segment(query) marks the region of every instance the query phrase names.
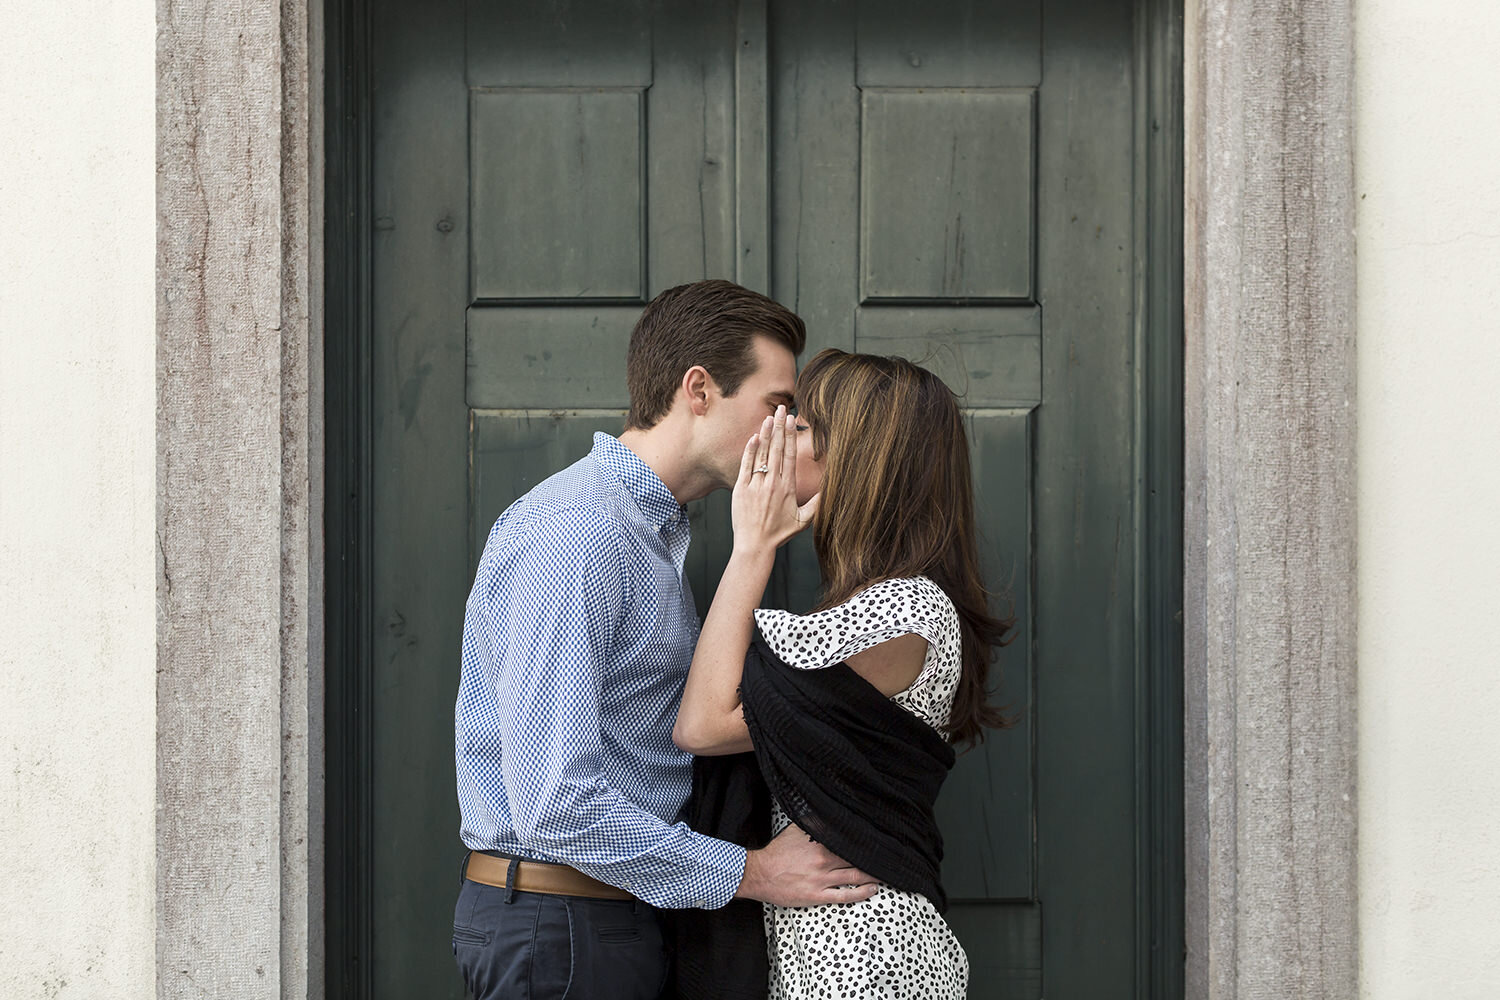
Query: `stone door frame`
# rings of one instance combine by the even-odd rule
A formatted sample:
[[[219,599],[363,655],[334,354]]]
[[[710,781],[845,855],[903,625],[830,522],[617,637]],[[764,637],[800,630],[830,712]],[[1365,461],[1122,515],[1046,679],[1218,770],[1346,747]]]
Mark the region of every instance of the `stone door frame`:
[[[1191,998],[1278,995],[1353,997],[1357,992],[1355,833],[1355,420],[1351,0],[1186,0],[1182,16],[1184,482],[1183,547],[1186,995]],[[324,371],[324,320],[351,304],[325,301],[325,129],[346,127],[351,111],[323,94],[324,54],[361,25],[329,21],[317,0],[234,7],[204,0],[158,2],[157,362],[158,420],[157,970],[159,996],[310,997],[324,994],[324,865],[342,863],[358,845],[324,842],[324,648],[331,610],[324,607],[325,426],[329,405],[360,405],[333,390],[351,371]],[[329,254],[348,252],[330,226]],[[326,531],[359,531],[336,517]]]

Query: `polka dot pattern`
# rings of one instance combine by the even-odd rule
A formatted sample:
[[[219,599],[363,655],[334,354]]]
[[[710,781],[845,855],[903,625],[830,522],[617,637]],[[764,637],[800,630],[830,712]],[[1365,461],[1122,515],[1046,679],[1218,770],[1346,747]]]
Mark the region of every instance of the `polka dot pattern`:
[[[968,958],[947,924],[927,897],[883,887],[870,899],[860,903],[804,907],[765,906],[765,922],[771,966],[770,1000],[844,1000],[850,998],[958,1000],[966,995]],[[788,664],[803,669],[821,669],[902,634],[919,634],[929,642],[922,670],[910,686],[891,699],[944,735],[961,669],[961,634],[956,610],[942,589],[925,577],[878,582],[840,606],[806,615],[762,608],[755,617],[767,644]],[[790,822],[778,804],[774,809],[773,828],[778,832]]]

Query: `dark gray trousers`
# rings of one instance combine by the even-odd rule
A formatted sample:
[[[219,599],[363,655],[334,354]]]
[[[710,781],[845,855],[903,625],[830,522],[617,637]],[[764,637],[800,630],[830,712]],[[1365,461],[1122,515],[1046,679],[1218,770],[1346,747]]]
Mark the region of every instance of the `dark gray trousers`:
[[[479,884],[465,879],[454,911],[453,952],[469,993],[476,1000],[592,1000],[658,1000],[669,971],[660,912],[646,903],[618,900],[603,900],[516,891]]]

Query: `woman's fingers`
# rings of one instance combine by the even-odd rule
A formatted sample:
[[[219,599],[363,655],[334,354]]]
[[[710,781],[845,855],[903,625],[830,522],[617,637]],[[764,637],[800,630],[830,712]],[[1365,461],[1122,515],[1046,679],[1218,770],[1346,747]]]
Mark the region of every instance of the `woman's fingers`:
[[[758,442],[755,469],[761,469],[767,466],[772,433],[773,419],[768,416],[763,420]]]
[[[769,466],[768,475],[780,477],[784,472],[783,463],[786,444],[785,406],[778,406],[774,415],[769,452],[763,467]]]
[[[742,455],[742,460],[736,485],[748,483],[756,466],[756,457],[758,452],[761,434],[752,434],[748,440]]]
[[[799,526],[806,526],[813,521],[819,508],[821,496],[821,492],[808,499],[806,504],[801,505],[797,511],[797,519]]]
[[[784,435],[786,442],[784,450],[782,466],[782,475],[787,478],[788,483],[794,491],[797,458],[798,442],[795,427],[795,417],[788,413],[782,421]]]
[[[759,545],[761,541],[778,546],[803,529],[816,511],[816,504],[798,508],[795,499],[796,475],[796,455],[795,418],[787,414],[787,406],[778,406],[775,415],[764,418],[761,431],[747,443],[735,489],[735,525],[738,539],[743,525],[743,542]]]

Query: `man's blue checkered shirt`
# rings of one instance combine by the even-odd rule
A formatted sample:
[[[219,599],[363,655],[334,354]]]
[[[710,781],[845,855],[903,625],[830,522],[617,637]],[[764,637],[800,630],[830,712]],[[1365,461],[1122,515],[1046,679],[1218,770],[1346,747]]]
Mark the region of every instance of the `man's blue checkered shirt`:
[[[460,685],[455,712],[457,783],[465,846],[567,864],[658,906],[717,908],[731,899],[744,873],[744,849],[694,832],[676,818],[691,789],[692,756],[675,747],[670,735],[701,623],[682,569],[691,534],[686,512],[652,470],[617,439],[600,432],[589,455],[543,482],[509,507],[491,529],[466,608]]]

